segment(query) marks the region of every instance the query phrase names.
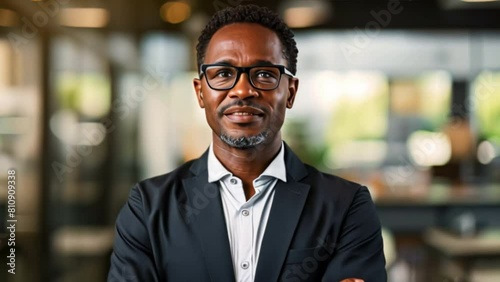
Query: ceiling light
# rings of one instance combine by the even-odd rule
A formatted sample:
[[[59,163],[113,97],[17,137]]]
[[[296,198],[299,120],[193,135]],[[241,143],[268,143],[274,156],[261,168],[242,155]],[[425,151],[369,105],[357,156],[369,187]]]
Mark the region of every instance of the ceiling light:
[[[19,15],[15,12],[11,10],[5,9],[0,9],[0,26],[9,27],[15,26],[19,25]]]
[[[165,21],[173,24],[177,24],[182,22],[189,18],[191,14],[191,7],[186,3],[178,1],[179,2],[168,2],[163,5],[160,9],[160,14],[161,18]]]
[[[296,0],[294,1],[289,1],[284,3],[280,10],[282,11],[283,17],[288,26],[292,28],[301,28],[314,26],[323,24],[331,17],[332,13],[332,7],[330,3],[325,1],[317,0]]]
[[[439,0],[441,7],[446,10],[461,9],[496,9],[500,8],[500,0]]]
[[[59,21],[62,26],[74,27],[91,28],[100,28],[104,27],[108,24],[109,20],[109,13],[106,9],[100,8],[65,8],[61,9]]]
[[[490,2],[495,2],[500,0],[460,0],[464,2],[475,3]]]

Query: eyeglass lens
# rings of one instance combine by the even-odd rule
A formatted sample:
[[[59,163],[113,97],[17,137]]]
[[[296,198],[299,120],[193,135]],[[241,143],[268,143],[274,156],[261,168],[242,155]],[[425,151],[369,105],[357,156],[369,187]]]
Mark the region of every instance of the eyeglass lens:
[[[211,66],[206,69],[205,73],[210,86],[215,89],[230,89],[236,84],[236,80],[238,77],[238,69],[230,66]],[[279,83],[281,75],[280,69],[278,67],[266,66],[257,66],[259,67],[254,67],[249,70],[249,78],[253,86],[260,89],[275,89]]]

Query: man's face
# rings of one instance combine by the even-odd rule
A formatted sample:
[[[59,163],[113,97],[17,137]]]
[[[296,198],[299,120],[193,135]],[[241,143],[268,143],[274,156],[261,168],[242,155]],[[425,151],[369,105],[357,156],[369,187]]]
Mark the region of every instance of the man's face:
[[[242,73],[233,88],[228,90],[212,90],[207,83],[206,74],[200,79],[194,79],[194,85],[200,107],[205,109],[206,118],[215,135],[230,146],[241,148],[248,148],[264,143],[268,143],[281,138],[279,133],[284,120],[286,108],[291,108],[293,104],[298,85],[298,79],[283,74],[276,89],[272,90],[259,90],[250,85],[248,74]],[[247,23],[235,23],[223,27],[214,34],[206,50],[204,64],[222,63],[238,67],[246,67],[258,65],[282,65],[287,66],[287,62],[282,53],[283,47],[278,37],[273,31],[257,24]]]

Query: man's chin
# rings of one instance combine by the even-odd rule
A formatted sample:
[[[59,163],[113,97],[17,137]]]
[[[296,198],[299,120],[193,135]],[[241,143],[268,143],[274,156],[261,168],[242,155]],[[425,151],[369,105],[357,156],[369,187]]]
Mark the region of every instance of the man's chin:
[[[225,134],[221,134],[220,137],[223,142],[230,146],[234,148],[241,149],[249,149],[254,148],[259,145],[264,144],[267,138],[267,134],[263,133],[253,136],[246,137],[246,136],[235,137]]]

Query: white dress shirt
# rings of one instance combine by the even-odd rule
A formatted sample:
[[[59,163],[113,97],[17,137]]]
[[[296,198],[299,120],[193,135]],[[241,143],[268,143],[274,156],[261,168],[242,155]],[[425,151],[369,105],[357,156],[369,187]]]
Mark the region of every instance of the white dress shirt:
[[[210,145],[208,157],[208,182],[214,182],[218,180],[222,202],[229,240],[235,276],[237,282],[253,282],[255,277],[256,269],[261,245],[266,227],[274,196],[275,186],[278,180],[286,181],[286,170],[284,158],[284,146],[282,141],[281,149],[278,154],[260,176],[253,181],[253,185],[256,193],[247,201],[245,195],[241,179],[235,176],[223,166],[214,153],[212,144]]]

